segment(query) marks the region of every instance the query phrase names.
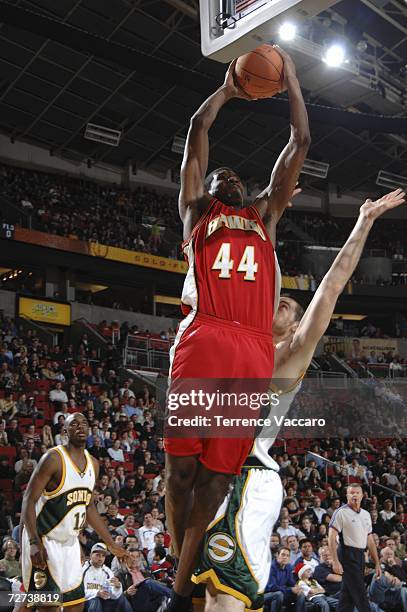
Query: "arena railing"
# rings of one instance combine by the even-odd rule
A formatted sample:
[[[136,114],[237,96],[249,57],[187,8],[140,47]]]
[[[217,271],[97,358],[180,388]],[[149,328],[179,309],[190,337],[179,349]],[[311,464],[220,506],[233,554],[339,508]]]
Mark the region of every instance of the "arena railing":
[[[373,494],[373,489],[376,488],[386,492],[393,498],[394,511],[396,511],[398,497],[400,499],[406,499],[406,493],[400,493],[384,485],[378,484],[380,483],[366,482],[363,478],[359,478],[361,484],[364,484],[369,487],[370,496],[374,495]],[[346,470],[346,475],[348,484],[350,484],[351,477],[345,468],[337,462],[328,459],[315,452],[308,451],[304,457],[304,460],[306,463],[307,457],[312,456],[323,462],[325,466],[325,482],[328,483],[328,465],[339,468],[343,475]]]
[[[390,368],[390,364],[366,364],[367,371],[373,375],[378,378],[405,378],[407,375],[407,365],[402,364],[398,364],[399,367],[395,368]]]
[[[150,368],[154,371],[167,371],[169,367],[169,354],[170,342],[145,334],[139,334],[135,335],[129,334],[127,337],[123,355],[124,365],[130,367],[143,367]]]

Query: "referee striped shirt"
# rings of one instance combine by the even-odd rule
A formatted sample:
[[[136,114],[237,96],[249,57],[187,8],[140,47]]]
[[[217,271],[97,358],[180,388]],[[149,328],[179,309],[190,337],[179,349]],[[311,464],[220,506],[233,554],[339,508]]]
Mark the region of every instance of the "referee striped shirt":
[[[329,526],[337,531],[340,535],[341,542],[346,546],[362,549],[366,549],[368,536],[372,533],[371,515],[366,510],[362,509],[356,511],[347,504],[343,505],[333,513]]]

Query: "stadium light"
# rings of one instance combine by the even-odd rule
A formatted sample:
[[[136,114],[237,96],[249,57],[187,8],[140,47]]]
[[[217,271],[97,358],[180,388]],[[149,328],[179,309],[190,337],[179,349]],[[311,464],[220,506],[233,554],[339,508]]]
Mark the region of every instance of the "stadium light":
[[[301,170],[301,174],[304,174],[312,176],[323,179],[327,178],[328,173],[329,169],[329,163],[320,162],[315,160],[305,159],[303,166]]]
[[[328,66],[333,67],[338,67],[344,62],[345,58],[345,48],[340,44],[335,43],[330,46],[326,51],[325,55],[323,56],[323,60]]]
[[[407,180],[405,176],[399,175],[392,173],[387,172],[383,170],[380,170],[377,176],[376,181],[376,185],[384,187],[388,189],[394,190],[399,188],[406,189],[407,187]]]
[[[84,137],[86,139],[102,143],[111,146],[117,146],[119,145],[122,132],[121,130],[116,130],[103,126],[91,123],[88,123],[85,130]]]
[[[295,24],[288,22],[284,22],[281,26],[279,30],[279,35],[280,39],[286,41],[290,41],[294,39],[296,35],[297,28]]]

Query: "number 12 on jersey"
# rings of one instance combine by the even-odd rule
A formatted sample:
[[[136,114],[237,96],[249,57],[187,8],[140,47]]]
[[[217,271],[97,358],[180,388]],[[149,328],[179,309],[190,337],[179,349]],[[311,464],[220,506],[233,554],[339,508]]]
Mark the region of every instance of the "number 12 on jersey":
[[[231,257],[231,243],[223,243],[219,250],[212,266],[212,270],[219,270],[219,278],[223,279],[227,279],[231,278],[231,272],[234,267],[234,261]],[[237,268],[237,272],[245,274],[243,278],[248,281],[255,281],[255,275],[258,270],[258,263],[255,262],[255,251],[254,246],[247,246]]]
[[[86,511],[82,511],[84,512],[79,512],[75,513],[74,518],[74,530],[78,530],[79,531],[83,529],[86,523]]]

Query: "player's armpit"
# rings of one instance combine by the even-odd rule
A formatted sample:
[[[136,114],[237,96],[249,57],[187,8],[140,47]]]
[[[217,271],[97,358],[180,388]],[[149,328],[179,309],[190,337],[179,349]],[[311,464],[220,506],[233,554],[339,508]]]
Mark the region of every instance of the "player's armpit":
[[[21,521],[27,530],[30,540],[38,537],[36,524],[35,505],[43,492],[51,484],[52,488],[58,486],[62,476],[62,459],[57,451],[49,450],[41,459],[39,463],[36,467],[24,493],[21,515]]]

